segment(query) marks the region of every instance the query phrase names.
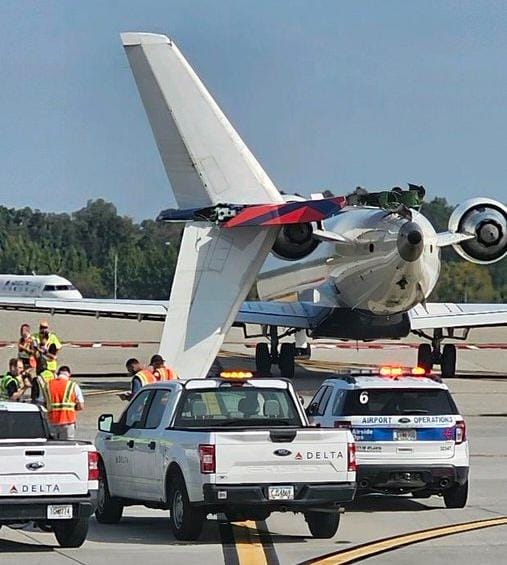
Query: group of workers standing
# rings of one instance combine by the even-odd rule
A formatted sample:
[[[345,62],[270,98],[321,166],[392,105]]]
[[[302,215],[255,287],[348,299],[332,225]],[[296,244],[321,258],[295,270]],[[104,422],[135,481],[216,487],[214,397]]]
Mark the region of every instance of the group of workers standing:
[[[39,325],[39,332],[32,336],[30,324],[21,324],[17,358],[10,359],[7,373],[0,377],[0,401],[21,401],[30,402],[46,407],[52,435],[56,439],[74,439],[76,426],[76,412],[84,409],[84,396],[78,384],[73,380],[70,368],[66,365],[58,366],[58,355],[63,345],[55,333],[51,331],[47,320],[42,320]],[[152,355],[149,368],[144,368],[136,358],[129,359],[126,364],[127,371],[132,378],[130,391],[121,395],[121,399],[128,400],[142,387],[151,383],[179,378],[174,371],[166,366],[162,355]]]
[[[32,336],[30,324],[23,324],[20,329],[20,337],[18,341],[18,356],[9,360],[9,367],[7,373],[0,378],[0,400],[19,401],[29,401],[46,407],[52,435],[56,439],[71,439],[75,438],[76,418],[76,412],[84,408],[84,397],[79,385],[71,379],[71,369],[65,365],[58,367],[58,355],[63,345],[55,333],[51,331],[47,320],[42,320],[39,325],[39,332]]]

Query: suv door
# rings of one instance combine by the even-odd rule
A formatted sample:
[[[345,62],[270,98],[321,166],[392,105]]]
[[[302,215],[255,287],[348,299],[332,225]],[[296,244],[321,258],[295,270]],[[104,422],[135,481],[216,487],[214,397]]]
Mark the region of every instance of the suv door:
[[[141,423],[144,418],[152,390],[142,390],[132,401],[121,417],[117,425],[117,432],[105,438],[104,445],[104,453],[106,469],[108,476],[108,485],[112,495],[122,497],[133,498],[135,494],[134,459],[134,447]]]
[[[334,388],[330,385],[323,384],[317,392],[314,397],[310,402],[309,407],[309,411],[308,415],[310,419],[311,423],[316,424],[320,426],[325,425],[324,419],[323,417],[333,389]]]
[[[176,395],[174,389],[169,388],[155,390],[149,404],[148,410],[140,429],[136,430],[137,434],[134,449],[134,471],[136,487],[139,497],[145,500],[162,500],[164,496],[165,480],[163,454],[164,448],[161,442],[165,429],[170,424],[169,419],[174,403]]]

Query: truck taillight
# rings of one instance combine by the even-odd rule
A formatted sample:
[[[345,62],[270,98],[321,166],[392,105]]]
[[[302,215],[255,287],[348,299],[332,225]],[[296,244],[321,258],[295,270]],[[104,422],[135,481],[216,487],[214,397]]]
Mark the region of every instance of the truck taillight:
[[[99,457],[97,451],[89,451],[88,454],[88,481],[94,481],[99,479]]]
[[[459,444],[463,443],[466,439],[466,426],[464,421],[462,420],[458,420],[457,422],[456,420],[455,439],[455,444]]]
[[[334,428],[341,428],[350,429],[351,427],[351,423],[350,421],[336,420],[335,420],[334,424]]]
[[[356,454],[355,443],[348,443],[348,469],[347,467],[348,472],[355,472],[357,467],[356,462]]]
[[[216,471],[215,445],[203,444],[199,444],[200,472],[203,474],[208,474],[215,473]]]

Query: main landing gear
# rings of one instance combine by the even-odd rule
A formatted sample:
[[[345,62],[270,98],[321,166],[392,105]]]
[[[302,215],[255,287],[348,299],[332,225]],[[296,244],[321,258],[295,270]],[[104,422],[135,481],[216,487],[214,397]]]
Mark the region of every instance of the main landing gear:
[[[434,365],[440,365],[442,377],[454,377],[456,373],[456,357],[457,359],[456,346],[453,344],[445,344],[442,348],[442,343],[445,337],[465,340],[468,335],[468,331],[465,331],[464,337],[455,336],[452,331],[448,330],[448,335],[444,336],[442,329],[435,329],[432,337],[422,332],[417,332],[420,336],[431,340],[431,344],[428,343],[420,344],[418,348],[418,358],[417,365],[424,368],[427,372],[431,371]]]
[[[256,371],[259,376],[270,376],[272,365],[278,365],[282,377],[293,378],[295,371],[295,357],[310,358],[310,348],[306,343],[305,339],[303,344],[299,331],[289,330],[279,336],[277,326],[270,326],[264,331],[264,335],[269,339],[269,343],[262,342],[257,344],[255,357],[256,363]],[[279,343],[280,338],[293,334],[296,333],[296,343]]]

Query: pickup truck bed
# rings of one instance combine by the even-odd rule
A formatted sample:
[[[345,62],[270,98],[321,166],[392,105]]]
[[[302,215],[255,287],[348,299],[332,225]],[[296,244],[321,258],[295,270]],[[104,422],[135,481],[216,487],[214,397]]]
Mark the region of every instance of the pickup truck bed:
[[[44,413],[41,408],[27,403],[0,403],[0,526],[32,522],[44,528],[52,528],[61,546],[75,548],[84,542],[88,527],[88,519],[95,510],[98,485],[97,453],[91,442],[51,440]],[[6,438],[7,432],[19,437]]]

